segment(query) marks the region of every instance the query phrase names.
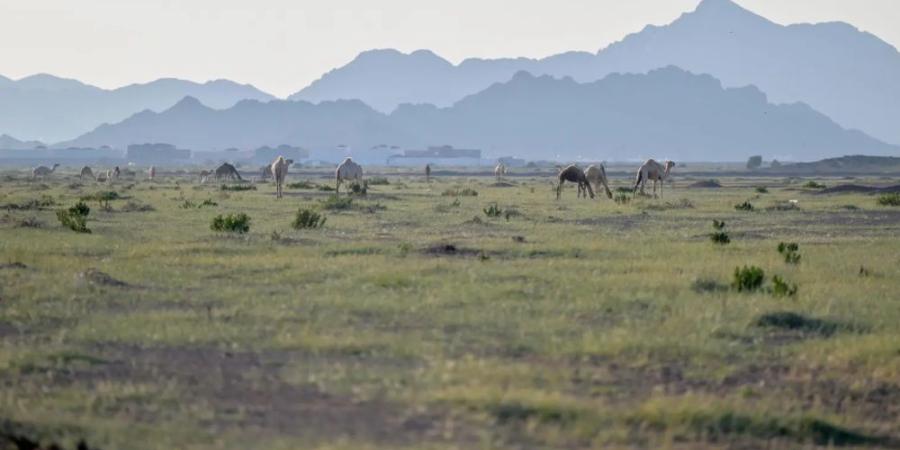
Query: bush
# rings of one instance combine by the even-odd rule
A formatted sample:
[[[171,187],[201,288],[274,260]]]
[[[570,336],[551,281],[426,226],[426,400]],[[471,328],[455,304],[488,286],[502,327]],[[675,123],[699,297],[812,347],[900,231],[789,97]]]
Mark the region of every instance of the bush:
[[[753,170],[760,168],[762,166],[763,160],[762,156],[757,155],[755,156],[751,156],[748,160],[746,166],[748,169]]]
[[[294,220],[291,226],[295,229],[315,229],[324,226],[326,221],[326,217],[310,209],[300,208],[297,212]]]
[[[469,188],[465,188],[460,190],[456,189],[451,189],[445,190],[442,194],[442,196],[454,196],[458,197],[463,196],[463,197],[468,196],[474,197],[479,195],[476,190]]]
[[[349,185],[349,194],[359,196],[366,196],[367,192],[368,182],[358,183],[360,182],[354,182]]]
[[[86,196],[81,197],[81,201],[97,201],[104,209],[109,210],[110,208],[109,202],[115,200],[121,199],[122,198],[117,192],[113,191],[102,191]]]
[[[336,195],[331,195],[327,199],[320,201],[320,207],[327,210],[343,210],[350,209],[353,203],[353,199],[348,197],[340,197]]]
[[[753,211],[754,209],[753,205],[748,201],[745,201],[745,202],[735,205],[735,209],[739,211]]]
[[[724,229],[727,224],[723,221],[719,221],[714,219],[712,224],[714,232],[709,235],[710,238],[713,243],[721,245],[726,245],[730,243],[730,236]]]
[[[316,188],[316,185],[309,181],[301,181],[293,183],[286,185],[290,189],[312,189]]]
[[[614,202],[617,204],[621,205],[625,205],[629,204],[631,200],[631,196],[628,194],[621,192],[617,192],[614,197]]]
[[[772,294],[777,297],[792,297],[796,296],[799,287],[795,284],[790,284],[785,281],[777,275],[773,277],[773,283]]]
[[[223,191],[245,191],[256,190],[257,188],[255,185],[249,184],[230,185],[222,184],[220,189]]]
[[[218,203],[210,199],[205,199],[202,203],[198,205],[198,208],[201,208],[205,206],[214,207],[218,206]]]
[[[823,184],[818,183],[814,181],[810,180],[802,186],[805,188],[814,189],[823,189],[827,187]]]
[[[886,193],[880,195],[877,200],[877,203],[882,206],[900,206],[900,193]]]
[[[246,213],[239,213],[237,214],[228,214],[227,216],[219,215],[214,218],[211,224],[211,230],[219,232],[232,232],[242,234],[249,231],[251,218]]]
[[[754,292],[761,288],[765,279],[765,275],[763,269],[755,266],[745,266],[742,268],[735,268],[731,287],[739,292]]]
[[[320,191],[327,192],[334,192],[335,190],[335,188],[328,185],[320,185],[316,188]]]
[[[786,243],[782,242],[778,245],[777,249],[780,254],[784,256],[786,263],[791,264],[797,264],[800,262],[801,256],[799,253],[799,245],[796,243]]]
[[[69,228],[74,231],[82,233],[91,233],[91,230],[87,228],[86,223],[87,218],[90,212],[90,208],[83,202],[80,201],[73,206],[67,209],[57,211],[57,217],[61,224]]]
[[[375,186],[380,185],[388,185],[390,184],[389,180],[385,177],[372,177],[367,180],[367,184]]]
[[[755,188],[755,192],[762,194],[765,194],[769,192],[767,188],[762,186],[761,187],[757,187]]]
[[[491,217],[491,218],[498,217],[502,215],[502,211],[495,202],[494,204],[491,204],[488,208],[484,208],[483,210],[486,216]]]

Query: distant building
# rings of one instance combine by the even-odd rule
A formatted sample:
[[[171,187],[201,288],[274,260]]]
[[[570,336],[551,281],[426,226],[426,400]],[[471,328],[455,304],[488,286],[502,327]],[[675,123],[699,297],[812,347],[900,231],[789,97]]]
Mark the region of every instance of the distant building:
[[[254,163],[263,164],[270,163],[275,160],[278,156],[283,156],[287,159],[292,159],[297,163],[310,158],[310,153],[307,149],[285,145],[281,145],[276,148],[265,146],[259,148],[254,151],[252,159]]]
[[[424,150],[407,150],[401,155],[394,155],[388,158],[387,165],[394,165],[405,166],[431,164],[436,165],[459,166],[476,166],[481,164],[481,157],[482,151],[478,149],[457,149],[448,145],[442,146],[431,146]]]
[[[184,163],[190,160],[191,156],[191,150],[177,149],[174,145],[162,143],[147,143],[145,144],[132,144],[127,147],[126,155],[126,159],[131,162],[140,163],[167,164],[175,164]]]

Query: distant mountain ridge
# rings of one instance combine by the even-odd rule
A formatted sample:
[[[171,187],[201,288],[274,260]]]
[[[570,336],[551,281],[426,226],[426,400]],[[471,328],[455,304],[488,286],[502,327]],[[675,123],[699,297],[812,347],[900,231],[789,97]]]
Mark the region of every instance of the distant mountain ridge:
[[[439,144],[482,149],[492,155],[509,154],[536,159],[636,159],[652,156],[684,160],[735,161],[759,153],[784,159],[809,160],[854,153],[892,155],[900,150],[857,131],[846,130],[805,104],[775,105],[768,102],[765,94],[753,87],[724,89],[717,79],[670,67],[639,75],[611,75],[592,83],[579,83],[571,78],[536,77],[521,71],[506,83],[497,83],[444,109],[431,105],[403,105],[388,116],[355,99],[320,103],[280,101],[242,101],[227,110],[213,110],[190,96],[162,113],[144,111],[116,125],[105,125],[61,146],[111,146],[121,148],[133,143],[164,142],[195,150],[223,149],[228,147],[251,148],[282,143],[310,148],[334,148],[342,144],[361,151],[382,144],[411,148]]]
[[[570,76],[581,82],[595,81],[611,73],[642,73],[671,64],[696,73],[709,73],[730,87],[756,85],[776,103],[805,102],[846,127],[859,129],[881,139],[900,144],[900,51],[874,36],[844,23],[805,24],[782,26],[744,9],[730,0],[703,0],[695,10],[664,26],[649,26],[595,53],[568,52],[541,59],[468,59],[456,66],[429,51],[421,50],[407,55],[394,50],[378,50],[365,52],[343,67],[331,71],[289,98],[314,102],[339,99],[359,99],[386,113],[404,103],[426,103],[448,106],[495,83],[509,80],[516,72],[524,70],[536,75]]]
[[[33,149],[45,145],[41,142],[37,141],[22,141],[6,134],[0,134],[0,150],[24,150]]]
[[[225,80],[218,80],[201,83],[175,79],[160,79],[146,84],[134,84],[112,90],[106,90],[77,81],[44,74],[37,74],[16,81],[0,76],[0,132],[28,139],[38,139],[49,142],[72,138],[96,128],[100,124],[118,122],[141,110],[147,109],[160,111],[173,105],[186,96],[194,96],[213,108],[229,108],[242,99],[270,100],[274,97],[249,85],[244,85]]]

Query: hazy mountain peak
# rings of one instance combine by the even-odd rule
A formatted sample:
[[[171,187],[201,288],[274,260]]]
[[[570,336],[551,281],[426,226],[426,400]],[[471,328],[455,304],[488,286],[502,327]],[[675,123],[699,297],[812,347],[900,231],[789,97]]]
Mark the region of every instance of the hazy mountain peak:
[[[167,110],[167,112],[191,112],[211,110],[213,108],[208,107],[201,102],[195,97],[188,95]]]
[[[38,73],[22,78],[16,81],[16,86],[23,89],[29,89],[53,91],[71,89],[100,89],[93,86],[87,85],[77,80],[59,77],[44,73]]]

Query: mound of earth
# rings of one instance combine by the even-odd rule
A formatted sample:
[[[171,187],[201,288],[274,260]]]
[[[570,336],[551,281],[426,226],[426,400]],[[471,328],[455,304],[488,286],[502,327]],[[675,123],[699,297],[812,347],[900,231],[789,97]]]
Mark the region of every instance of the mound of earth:
[[[900,185],[897,185],[885,187],[880,187],[866,186],[851,184],[844,184],[824,189],[818,192],[818,194],[852,193],[900,193]]]
[[[690,184],[687,188],[720,188],[723,186],[716,180],[703,180],[705,181],[700,181]]]

